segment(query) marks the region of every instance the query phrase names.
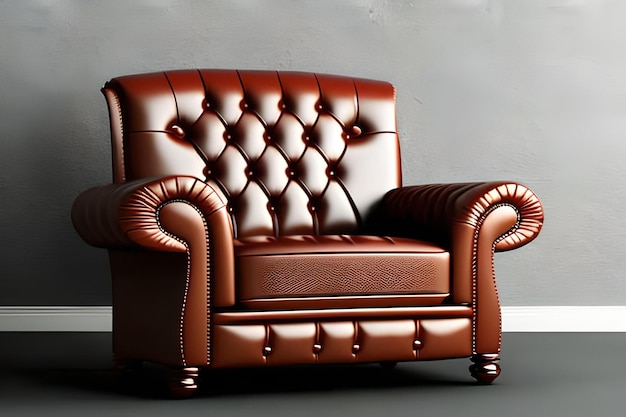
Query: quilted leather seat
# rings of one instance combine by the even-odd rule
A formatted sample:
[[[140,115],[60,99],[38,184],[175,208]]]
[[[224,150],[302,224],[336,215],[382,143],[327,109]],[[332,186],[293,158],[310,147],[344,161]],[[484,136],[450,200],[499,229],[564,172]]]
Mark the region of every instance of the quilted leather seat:
[[[402,185],[400,140],[396,127],[395,88],[388,82],[336,75],[299,72],[201,69],[169,71],[115,77],[102,90],[109,107],[113,182],[88,189],[76,197],[72,210],[74,228],[88,244],[108,249],[113,287],[113,346],[116,368],[125,369],[147,360],[172,368],[171,391],[183,397],[196,391],[201,371],[231,367],[339,363],[389,362],[471,357],[471,375],[482,383],[490,383],[498,376],[501,333],[500,308],[493,263],[495,252],[517,248],[535,239],[543,225],[543,208],[538,198],[527,186],[511,181]]]

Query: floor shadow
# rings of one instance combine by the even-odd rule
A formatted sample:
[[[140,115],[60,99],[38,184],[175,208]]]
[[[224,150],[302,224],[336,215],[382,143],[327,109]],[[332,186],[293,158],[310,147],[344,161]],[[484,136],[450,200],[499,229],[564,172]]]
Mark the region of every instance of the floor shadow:
[[[200,387],[195,397],[232,397],[262,394],[309,393],[324,391],[348,392],[354,390],[383,390],[404,387],[437,388],[455,386],[474,385],[473,380],[469,377],[463,360],[439,361],[441,371],[431,363],[401,363],[391,370],[375,364],[307,366],[301,366],[274,368],[259,368],[208,370],[202,371]],[[167,386],[170,373],[168,368],[152,364],[144,364],[142,369],[121,374],[110,369],[55,369],[12,371],[11,381],[23,380],[19,383],[43,388],[51,386],[61,387],[75,392],[152,399],[166,399],[170,398]]]
[[[472,384],[471,378],[463,378],[464,374],[452,378],[449,372],[437,373],[432,370],[421,368],[419,363],[402,363],[391,369],[384,368],[376,364],[307,366],[278,368],[243,369],[214,370],[201,374],[203,383],[200,390],[199,395],[229,396],[238,395],[297,392],[366,390],[372,389],[376,390],[401,387],[428,387],[455,386]]]
[[[64,388],[72,392],[100,396],[127,396],[137,398],[167,398],[170,369],[146,362],[141,370],[126,374],[122,377],[111,369],[111,333],[3,333],[0,348],[0,390],[4,389],[4,395],[20,395],[17,386],[37,387],[44,393],[51,387]],[[324,391],[379,390],[402,387],[437,388],[475,384],[468,371],[469,359],[449,359],[440,361],[402,362],[390,369],[374,364],[318,365],[283,367],[208,370],[201,373],[201,382],[197,397],[236,397],[240,395],[300,393]]]

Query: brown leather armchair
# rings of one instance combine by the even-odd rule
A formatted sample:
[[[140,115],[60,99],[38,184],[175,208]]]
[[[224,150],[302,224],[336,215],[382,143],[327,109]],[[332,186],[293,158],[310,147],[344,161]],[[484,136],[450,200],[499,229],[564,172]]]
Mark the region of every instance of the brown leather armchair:
[[[74,227],[88,244],[109,249],[113,289],[113,345],[117,368],[149,361],[175,368],[170,387],[179,395],[191,395],[196,389],[200,370],[218,368],[406,361],[472,357],[471,375],[482,383],[490,383],[498,376],[501,333],[500,308],[494,273],[493,253],[522,246],[536,237],[543,223],[543,208],[535,193],[515,181],[402,186],[399,143],[396,125],[394,87],[386,82],[313,73],[221,70],[180,70],[114,78],[102,88],[108,103],[112,136],[113,183],[87,190],[78,196],[71,211]]]

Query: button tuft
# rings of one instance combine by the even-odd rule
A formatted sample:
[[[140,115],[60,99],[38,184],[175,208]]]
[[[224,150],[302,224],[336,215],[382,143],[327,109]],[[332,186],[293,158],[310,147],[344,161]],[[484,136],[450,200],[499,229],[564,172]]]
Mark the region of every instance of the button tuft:
[[[174,135],[179,138],[184,138],[185,134],[184,130],[179,125],[175,124],[173,125],[172,125],[170,129],[173,135]]]

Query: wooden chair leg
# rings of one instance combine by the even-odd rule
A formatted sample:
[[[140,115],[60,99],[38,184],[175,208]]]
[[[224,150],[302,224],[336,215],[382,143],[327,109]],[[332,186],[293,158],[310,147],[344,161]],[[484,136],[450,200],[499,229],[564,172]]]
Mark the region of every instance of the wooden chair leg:
[[[500,358],[498,354],[476,354],[471,357],[472,364],[469,369],[472,377],[478,381],[478,383],[486,385],[490,384],[499,376],[501,369],[498,362]]]
[[[194,367],[175,368],[172,372],[169,383],[169,390],[173,397],[181,399],[191,397],[197,392],[199,381],[199,368]]]

